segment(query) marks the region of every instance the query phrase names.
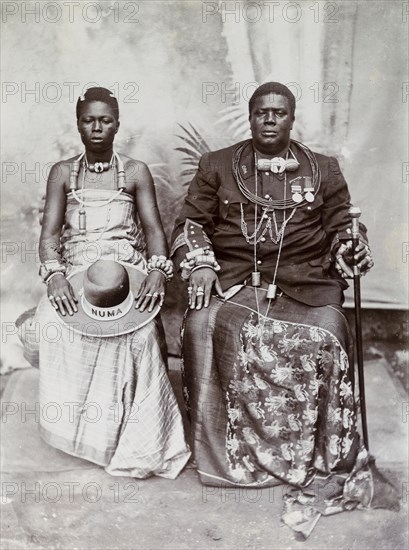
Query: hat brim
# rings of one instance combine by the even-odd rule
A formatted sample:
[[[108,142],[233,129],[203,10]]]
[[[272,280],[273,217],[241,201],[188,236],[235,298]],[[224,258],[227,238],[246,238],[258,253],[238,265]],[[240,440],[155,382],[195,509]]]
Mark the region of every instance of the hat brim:
[[[78,301],[77,306],[78,311],[71,315],[67,315],[63,316],[58,310],[56,312],[65,325],[75,332],[91,337],[110,337],[124,335],[135,331],[141,328],[151,321],[160,312],[160,305],[156,304],[151,312],[145,310],[142,312],[133,305],[127,314],[116,320],[108,319],[94,319],[87,315],[82,307],[80,291],[83,289],[83,278],[87,268],[83,270],[72,274],[67,278],[71,285]],[[137,296],[143,281],[146,277],[146,273],[136,266],[125,262],[118,262],[126,268],[129,276],[130,289],[135,297]]]

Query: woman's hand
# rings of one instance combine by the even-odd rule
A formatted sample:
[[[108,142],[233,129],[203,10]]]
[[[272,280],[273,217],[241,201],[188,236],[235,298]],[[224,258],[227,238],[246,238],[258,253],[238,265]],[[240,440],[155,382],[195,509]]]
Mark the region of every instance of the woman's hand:
[[[190,309],[195,309],[200,310],[203,306],[208,307],[210,302],[211,294],[213,286],[220,297],[224,298],[224,296],[220,282],[214,270],[207,267],[202,267],[192,272],[189,281],[188,291],[189,305]]]
[[[140,310],[142,313],[147,307],[150,313],[157,304],[161,307],[163,303],[165,295],[165,286],[166,280],[165,275],[158,271],[152,270],[147,276],[143,282],[136,298],[135,308]]]
[[[52,276],[52,278],[47,285],[47,292],[51,305],[64,316],[68,313],[69,315],[73,315],[77,310],[76,302],[78,301],[75,295],[71,285],[62,273],[59,273]]]
[[[339,274],[344,278],[353,278],[354,274],[352,268],[353,265],[357,265],[361,274],[365,276],[374,264],[369,247],[368,245],[361,241],[359,243],[354,252],[353,249],[353,245],[352,241],[348,241],[340,245],[335,256],[335,266]]]

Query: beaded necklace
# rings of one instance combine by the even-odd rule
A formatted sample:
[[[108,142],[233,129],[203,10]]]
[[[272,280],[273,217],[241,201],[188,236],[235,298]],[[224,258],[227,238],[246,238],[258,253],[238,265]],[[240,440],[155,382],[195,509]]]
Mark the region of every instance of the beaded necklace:
[[[83,170],[81,192],[84,197],[85,181],[86,172],[89,168],[84,151],[72,164],[70,175],[70,190],[74,198],[81,206],[78,213],[79,222],[78,222],[80,235],[86,235],[86,208],[91,207],[102,207],[106,206],[112,202],[126,189],[125,172],[122,160],[116,152],[114,152],[108,169],[116,167],[117,169],[117,184],[118,190],[111,198],[101,203],[96,204],[91,202],[88,202],[78,196],[77,192],[78,186],[78,178],[81,160],[82,160]],[[115,179],[114,172],[112,172],[112,182]],[[94,168],[97,163],[95,163]]]

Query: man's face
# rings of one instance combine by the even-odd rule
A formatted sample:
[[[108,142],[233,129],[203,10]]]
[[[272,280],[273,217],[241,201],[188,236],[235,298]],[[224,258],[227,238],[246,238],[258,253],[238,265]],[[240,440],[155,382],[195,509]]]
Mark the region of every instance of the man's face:
[[[290,139],[290,132],[293,126],[294,118],[291,113],[288,97],[272,93],[269,93],[256,99],[249,117],[254,147],[261,152],[265,154],[277,155],[283,152],[288,146]]]
[[[78,130],[81,136],[82,141],[86,149],[95,153],[100,153],[108,150],[112,148],[113,142],[116,134],[119,128],[119,122],[116,118],[113,110],[111,106],[101,101],[94,101],[86,104],[82,111],[77,123]]]

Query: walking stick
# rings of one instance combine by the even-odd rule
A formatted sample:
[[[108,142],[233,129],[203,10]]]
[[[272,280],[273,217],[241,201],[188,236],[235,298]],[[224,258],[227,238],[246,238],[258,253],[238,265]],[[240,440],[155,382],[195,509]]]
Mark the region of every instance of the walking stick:
[[[358,371],[359,391],[361,415],[363,438],[366,449],[369,451],[366,409],[364,373],[363,352],[361,315],[361,299],[360,276],[360,268],[354,263],[353,267],[355,314],[356,347]],[[361,214],[360,208],[351,206],[349,212],[352,219],[352,242],[354,255],[359,242],[359,218]]]

